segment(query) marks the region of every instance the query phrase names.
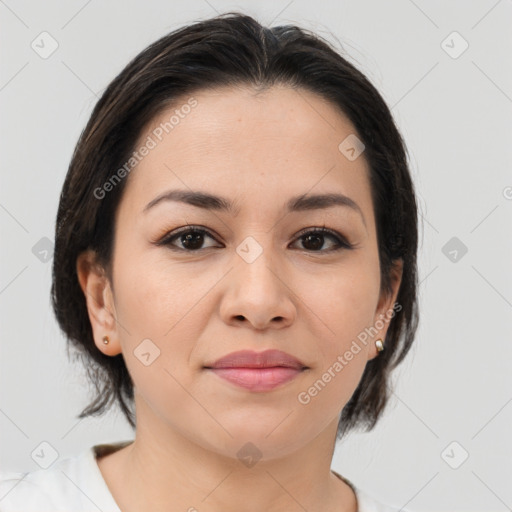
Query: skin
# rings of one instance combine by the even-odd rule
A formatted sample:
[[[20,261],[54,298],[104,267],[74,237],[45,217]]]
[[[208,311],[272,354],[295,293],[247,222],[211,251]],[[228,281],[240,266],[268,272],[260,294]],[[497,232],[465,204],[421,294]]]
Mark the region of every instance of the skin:
[[[366,162],[363,155],[350,162],[337,147],[355,128],[334,106],[311,92],[276,85],[260,94],[249,88],[220,88],[193,94],[199,104],[132,170],[116,215],[112,283],[96,263],[92,251],[83,252],[77,262],[79,281],[84,292],[97,349],[110,356],[123,355],[135,386],[136,434],[134,443],[97,461],[115,500],[123,511],[142,510],[150,504],[153,511],[187,510],[210,511],[356,511],[356,498],[350,487],[330,472],[339,415],[359,383],[367,361],[377,356],[374,340],[385,339],[388,321],[321,391],[305,406],[297,398],[346,352],[358,335],[393,308],[401,279],[401,267],[397,264],[391,295],[380,293],[380,274],[375,222]],[[205,369],[204,365],[241,348],[259,351],[276,348],[294,355],[309,367],[294,379],[269,392],[258,393],[237,387]],[[145,205],[169,189],[198,190],[234,200],[237,212],[212,211],[179,202],[163,201],[143,213]],[[345,206],[286,213],[285,204],[291,196],[334,192],[345,194],[358,204],[362,214]],[[200,237],[199,250],[186,252],[183,236],[174,238],[174,247],[153,244],[166,234],[188,224],[205,228],[212,236]],[[329,234],[308,243],[299,231],[326,226],[354,245],[353,249],[328,250],[338,245]],[[250,264],[235,251],[248,235],[254,238],[264,252]],[[148,338],[161,353],[149,366],[143,365],[133,351]],[[251,468],[241,463],[236,454],[248,441],[255,445],[263,457]],[[154,119],[138,139],[143,143],[155,127],[168,119],[175,106]],[[107,346],[101,342],[105,334],[111,340]]]

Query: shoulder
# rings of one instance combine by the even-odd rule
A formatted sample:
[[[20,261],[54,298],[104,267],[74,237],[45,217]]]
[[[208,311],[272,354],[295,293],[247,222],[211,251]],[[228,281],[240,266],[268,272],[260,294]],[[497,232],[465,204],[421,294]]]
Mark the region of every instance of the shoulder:
[[[371,495],[356,487],[355,488],[358,504],[358,512],[408,512],[405,509],[398,507],[391,506],[383,503],[377,500]]]
[[[337,472],[338,471],[331,470],[334,474],[352,488],[357,499],[357,508],[358,512],[407,512],[407,510],[400,507],[396,507],[385,504],[379,501],[369,494],[357,486],[351,481]]]
[[[28,472],[0,471],[0,512],[79,512],[87,510],[101,510],[105,512],[119,512],[119,508],[115,504],[102,477],[95,459],[97,446],[93,446],[83,450],[79,455],[61,459],[47,469],[40,469]]]
[[[4,471],[0,472],[0,512],[32,512],[55,511],[60,510],[54,499],[54,490],[60,486],[55,481],[55,475],[52,471],[43,473],[44,470],[38,470],[31,472],[24,472]]]

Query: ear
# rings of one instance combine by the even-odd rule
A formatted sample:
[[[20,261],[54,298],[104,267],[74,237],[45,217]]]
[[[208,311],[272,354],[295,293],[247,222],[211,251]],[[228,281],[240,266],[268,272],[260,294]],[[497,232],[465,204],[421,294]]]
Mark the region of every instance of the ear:
[[[114,356],[122,352],[119,340],[118,325],[116,319],[115,306],[111,284],[103,268],[97,261],[97,256],[94,251],[88,250],[80,254],[77,259],[76,269],[80,286],[85,296],[89,318],[92,328],[94,341],[98,349],[106,355]],[[104,336],[108,336],[110,342],[106,345],[103,341]]]
[[[368,360],[372,359],[379,354],[375,345],[376,340],[381,339],[385,348],[385,339],[391,321],[398,311],[402,310],[402,305],[396,303],[395,305],[402,279],[403,269],[403,259],[398,259],[393,262],[393,266],[391,270],[391,292],[381,291],[374,319],[373,327],[377,332],[372,339],[371,346],[368,355]]]

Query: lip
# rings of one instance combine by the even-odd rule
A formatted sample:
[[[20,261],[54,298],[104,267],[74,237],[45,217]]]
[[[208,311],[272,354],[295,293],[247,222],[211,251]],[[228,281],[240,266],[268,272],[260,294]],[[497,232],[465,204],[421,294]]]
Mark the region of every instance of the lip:
[[[297,377],[307,366],[293,356],[282,351],[276,350],[268,350],[261,352],[244,350],[231,353],[219,359],[212,364],[204,367],[218,376],[238,386],[256,392],[269,391]]]
[[[210,368],[260,368],[283,367],[301,369],[307,367],[302,362],[293,356],[285,352],[278,350],[267,350],[262,352],[258,352],[247,350],[241,350],[229,354],[219,359],[212,364],[205,367]]]

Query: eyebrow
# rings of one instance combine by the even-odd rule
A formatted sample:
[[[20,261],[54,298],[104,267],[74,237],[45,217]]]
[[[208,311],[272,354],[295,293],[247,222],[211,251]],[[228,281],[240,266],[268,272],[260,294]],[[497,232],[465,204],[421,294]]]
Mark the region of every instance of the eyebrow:
[[[239,208],[236,208],[233,202],[225,198],[207,193],[197,191],[181,190],[170,190],[161,194],[148,203],[143,210],[144,213],[163,201],[169,201],[180,202],[204,209],[225,212],[235,215],[239,212]],[[359,213],[366,228],[366,222],[362,211],[358,204],[348,196],[337,193],[327,193],[329,194],[308,195],[304,194],[293,197],[286,203],[286,210],[288,213],[330,208],[337,206],[347,207]]]

